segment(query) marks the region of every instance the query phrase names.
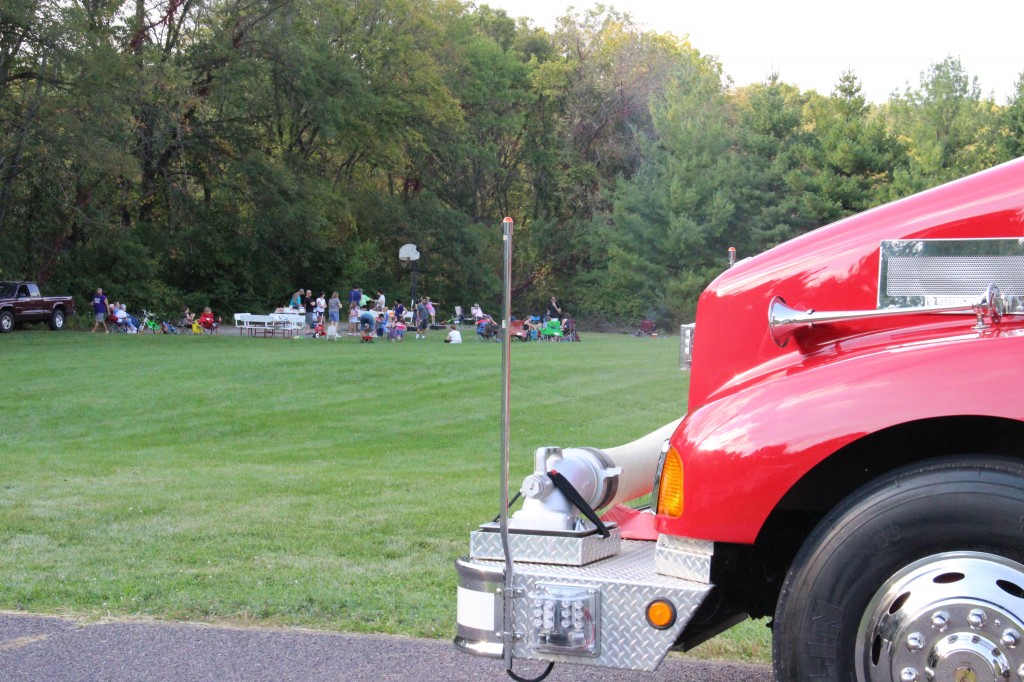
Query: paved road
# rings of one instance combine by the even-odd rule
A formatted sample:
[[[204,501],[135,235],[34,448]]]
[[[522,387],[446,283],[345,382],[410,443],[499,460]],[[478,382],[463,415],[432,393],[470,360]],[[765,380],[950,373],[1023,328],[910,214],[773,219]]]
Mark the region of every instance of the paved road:
[[[441,680],[446,682],[508,680],[500,661],[473,657],[455,651],[448,642],[399,637],[323,633],[293,629],[256,629],[228,628],[182,623],[120,621],[85,624],[62,618],[0,612],[0,680],[7,682],[171,681],[175,682],[292,681],[308,682]],[[771,682],[768,667],[668,659],[656,673],[626,673],[579,666],[557,665],[547,679],[553,682]],[[535,676],[544,668],[537,663],[517,663],[516,672],[525,678]]]

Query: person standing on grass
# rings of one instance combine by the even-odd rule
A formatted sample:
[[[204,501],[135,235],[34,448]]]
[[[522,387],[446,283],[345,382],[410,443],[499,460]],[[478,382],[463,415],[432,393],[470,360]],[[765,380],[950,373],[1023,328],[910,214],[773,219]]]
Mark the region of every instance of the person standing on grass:
[[[334,326],[337,328],[340,318],[341,302],[339,297],[339,293],[335,290],[327,303],[329,324]]]
[[[327,304],[325,298],[325,292],[321,291],[316,300],[315,306],[316,316],[316,321],[321,324],[323,324],[325,311]]]
[[[311,290],[307,289],[303,301],[305,312],[305,322],[307,327],[311,327],[314,326],[316,320],[315,305],[315,299]]]
[[[430,322],[430,318],[426,303],[426,298],[421,298],[416,307],[417,330],[416,339],[426,338]]]
[[[289,302],[289,307],[297,310],[302,304],[302,300],[303,290],[300,288],[293,294]]]
[[[357,303],[350,300],[348,316],[348,331],[349,335],[356,335],[358,331],[359,319],[360,311]]]
[[[107,298],[103,293],[102,288],[97,289],[92,301],[95,319],[92,333],[95,333],[99,325],[102,323],[105,333],[109,333],[107,326],[106,320],[109,308]]]
[[[377,312],[386,312],[386,298],[382,291],[378,289],[375,310]]]
[[[547,306],[547,319],[557,319],[561,322],[562,316],[562,311],[556,297],[552,296]]]
[[[430,318],[430,325],[436,325],[436,312],[432,303],[429,297],[425,297],[425,305]]]

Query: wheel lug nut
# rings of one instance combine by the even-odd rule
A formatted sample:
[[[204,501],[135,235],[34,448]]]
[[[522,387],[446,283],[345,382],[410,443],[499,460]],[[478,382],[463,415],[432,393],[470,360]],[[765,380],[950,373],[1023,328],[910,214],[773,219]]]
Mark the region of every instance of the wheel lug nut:
[[[1012,628],[1008,628],[1002,633],[1001,642],[1005,647],[1014,648],[1020,643],[1021,637],[1020,633],[1016,630]]]
[[[933,629],[939,632],[944,632],[948,626],[949,616],[948,612],[942,611],[937,611],[932,615],[931,622]]]
[[[906,645],[909,651],[915,653],[920,651],[924,648],[925,642],[924,636],[918,632],[914,632],[907,636]],[[910,668],[906,669],[910,671]]]
[[[918,682],[919,678],[919,674],[917,670],[911,667],[907,667],[902,670],[900,674],[900,682]]]
[[[987,620],[987,615],[983,609],[972,609],[969,613],[967,618],[969,626],[973,629],[978,629],[983,627]]]

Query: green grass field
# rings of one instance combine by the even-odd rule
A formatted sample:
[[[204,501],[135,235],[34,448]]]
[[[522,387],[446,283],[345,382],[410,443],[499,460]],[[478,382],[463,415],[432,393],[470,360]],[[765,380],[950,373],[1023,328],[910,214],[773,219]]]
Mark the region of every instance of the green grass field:
[[[382,632],[444,638],[454,634],[455,558],[467,552],[469,531],[498,513],[499,500],[501,347],[471,339],[461,346],[446,346],[441,332],[402,343],[241,338],[231,330],[217,337],[136,336],[18,330],[0,340],[0,609],[69,614],[85,619],[114,616],[298,626],[356,632]],[[688,374],[678,370],[678,339],[640,339],[623,335],[585,335],[579,344],[516,344],[512,356],[512,488],[531,470],[533,450],[542,445],[614,446],[632,440],[679,416],[685,408]],[[695,654],[741,660],[768,660],[768,630],[750,622],[700,647]]]

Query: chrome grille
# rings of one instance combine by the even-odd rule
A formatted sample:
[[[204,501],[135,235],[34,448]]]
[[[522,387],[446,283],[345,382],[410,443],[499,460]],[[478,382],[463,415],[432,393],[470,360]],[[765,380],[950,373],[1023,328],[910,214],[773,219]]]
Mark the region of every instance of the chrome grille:
[[[880,279],[878,308],[896,308],[920,306],[970,304],[977,300],[990,284],[997,284],[1007,303],[1007,312],[1021,312],[1024,308],[1024,239],[1005,239],[955,240],[903,240],[882,242],[880,252]]]

